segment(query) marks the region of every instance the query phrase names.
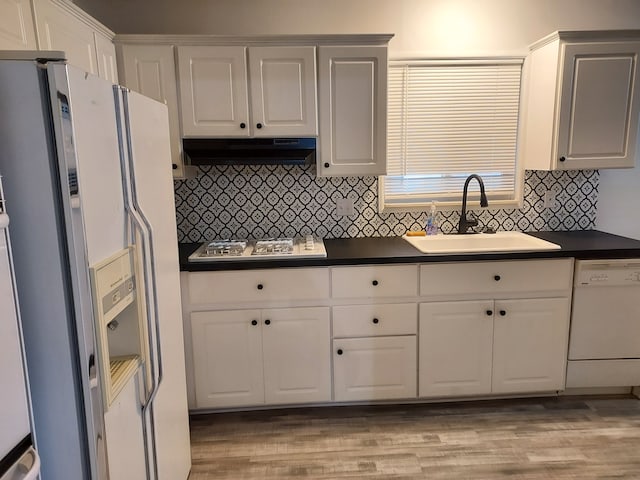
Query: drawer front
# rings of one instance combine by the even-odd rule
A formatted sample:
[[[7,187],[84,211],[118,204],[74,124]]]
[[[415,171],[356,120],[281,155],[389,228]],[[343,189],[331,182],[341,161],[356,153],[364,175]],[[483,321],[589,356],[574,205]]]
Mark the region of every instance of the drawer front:
[[[333,298],[378,298],[416,296],[418,284],[417,279],[417,265],[378,265],[376,266],[348,267],[335,267],[331,269],[331,285]]]
[[[417,304],[413,303],[402,304],[354,305],[333,307],[333,338],[399,335],[417,335]]]
[[[299,269],[277,269],[213,272],[190,272],[188,279],[188,292],[189,300],[192,305],[220,303],[255,302],[264,302],[286,300],[312,300],[329,298],[329,275],[328,268],[303,268]]]
[[[545,260],[474,262],[467,262],[420,265],[420,296],[439,297],[467,295],[496,295],[514,293],[540,293],[556,291],[569,291],[572,285],[573,263],[572,259],[551,259]]]

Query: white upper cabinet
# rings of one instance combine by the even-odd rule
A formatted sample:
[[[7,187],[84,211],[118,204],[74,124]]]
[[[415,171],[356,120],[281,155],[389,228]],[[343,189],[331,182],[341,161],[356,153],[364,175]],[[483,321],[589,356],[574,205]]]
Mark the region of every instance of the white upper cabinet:
[[[71,2],[60,0],[33,0],[35,14],[38,43],[39,50],[56,50],[65,52],[67,61],[71,64],[83,70],[117,84],[117,72],[115,58],[115,49],[111,40],[114,34]]]
[[[98,73],[99,76],[115,84],[118,84],[118,77],[115,46],[111,40],[95,32],[94,33],[94,39],[96,50]]]
[[[320,132],[318,168],[318,175],[327,176],[372,175],[386,175],[387,71],[387,46],[320,46],[319,51],[319,100]]]
[[[89,73],[98,75],[98,64],[92,28],[77,18],[71,15],[57,4],[46,0],[39,0],[35,2],[37,23],[38,40],[40,49],[49,50],[57,50],[65,52],[69,63]]]
[[[171,153],[174,177],[180,178],[184,177],[184,169],[182,155],[178,100],[174,51],[174,47],[170,45],[125,45],[118,46],[121,73],[123,84],[131,89],[167,105],[169,116],[170,137]]]
[[[525,168],[542,170],[592,169],[634,167],[640,105],[640,90],[636,84],[638,58],[640,54],[640,32],[621,31],[617,32],[558,32],[532,46],[528,62],[528,81],[523,125],[524,131],[522,152]]]
[[[290,47],[249,47],[249,72],[250,78],[253,122],[251,126],[254,136],[317,136],[317,96],[315,47],[303,46],[294,46]]]
[[[214,136],[229,137],[317,136],[315,47],[255,47],[233,46],[178,46],[178,55],[183,131],[184,137]]]
[[[29,0],[0,0],[0,50],[24,50],[22,49],[35,50],[37,47],[33,16]]]
[[[180,100],[182,115],[183,133],[185,137],[211,136],[242,137],[250,136],[246,59],[246,47],[226,46],[178,46],[178,63],[180,82]]]

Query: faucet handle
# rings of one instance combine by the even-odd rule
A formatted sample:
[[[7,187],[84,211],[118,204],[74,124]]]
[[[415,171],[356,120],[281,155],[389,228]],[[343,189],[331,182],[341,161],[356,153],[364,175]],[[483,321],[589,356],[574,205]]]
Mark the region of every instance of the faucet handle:
[[[474,227],[478,225],[478,217],[472,212],[468,212],[468,216],[466,218],[466,225],[469,227]]]

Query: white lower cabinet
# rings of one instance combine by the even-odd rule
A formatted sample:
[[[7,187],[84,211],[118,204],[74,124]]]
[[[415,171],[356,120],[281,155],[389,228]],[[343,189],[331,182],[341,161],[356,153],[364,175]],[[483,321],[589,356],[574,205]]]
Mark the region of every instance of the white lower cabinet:
[[[564,390],[567,355],[570,311],[570,302],[568,298],[544,298],[538,299],[501,300],[495,302],[493,362],[492,393],[508,393]]]
[[[491,389],[493,335],[493,300],[481,300],[479,301],[442,302],[424,303],[420,305],[419,336],[419,397],[429,397],[462,396],[489,393]]]
[[[372,337],[358,338],[334,339],[333,343],[334,359],[334,400],[339,401],[372,400],[415,398],[417,381],[416,372],[417,359],[416,354],[416,335],[407,336]]]
[[[294,308],[191,312],[191,322],[195,387],[197,408],[213,408],[266,404],[286,404],[329,401],[331,397],[330,376],[330,336],[328,307]]]
[[[424,303],[420,305],[419,364],[419,397],[464,396],[478,394],[497,394],[552,391],[564,389],[569,323],[569,298],[561,298],[461,301]]]
[[[338,401],[359,401],[415,398],[417,393],[417,303],[390,303],[384,304],[370,303],[366,304],[334,306],[332,311],[333,345],[334,399]],[[369,280],[368,273],[362,279],[358,275],[368,271],[352,268],[339,270],[344,283],[349,272],[353,272],[358,280]],[[382,279],[381,285],[392,285],[388,276],[377,276]],[[415,276],[410,276],[414,291],[416,286]],[[388,267],[387,274],[398,273]],[[344,293],[344,289],[339,289],[338,292]]]
[[[183,310],[185,322],[187,356],[194,366],[188,372],[191,409],[206,409],[339,402],[511,395],[565,390],[573,269],[573,258],[503,261],[343,266],[208,272],[185,272],[182,277]]]
[[[314,307],[310,308],[291,308],[263,310],[263,349],[265,392],[265,400],[267,404],[279,404],[330,401],[331,397],[329,308],[325,307]],[[270,325],[266,324],[270,319]]]

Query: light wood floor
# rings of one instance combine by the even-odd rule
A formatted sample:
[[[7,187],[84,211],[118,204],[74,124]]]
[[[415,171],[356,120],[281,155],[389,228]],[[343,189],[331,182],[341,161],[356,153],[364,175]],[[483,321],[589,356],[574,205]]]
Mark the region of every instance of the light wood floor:
[[[190,480],[240,479],[282,479],[301,478],[324,479],[481,479],[602,479],[640,479],[640,400],[629,397],[563,397],[559,398],[396,406],[307,408],[203,415],[191,417],[193,466]]]

